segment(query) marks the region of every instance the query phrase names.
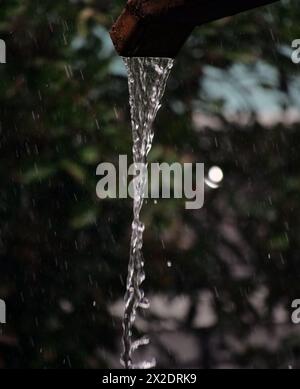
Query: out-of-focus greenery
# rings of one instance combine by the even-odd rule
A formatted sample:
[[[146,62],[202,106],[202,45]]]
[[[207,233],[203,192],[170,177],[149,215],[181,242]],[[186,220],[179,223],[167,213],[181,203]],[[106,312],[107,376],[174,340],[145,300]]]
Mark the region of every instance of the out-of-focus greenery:
[[[291,323],[291,302],[300,296],[300,160],[299,145],[300,67],[290,60],[292,39],[300,38],[300,7],[298,1],[285,1],[199,28],[186,45],[176,63],[156,125],[156,135],[150,159],[161,161],[199,161],[209,166],[220,165],[224,172],[224,183],[218,190],[207,190],[204,208],[198,211],[185,211],[183,202],[173,200],[147,204],[142,214],[148,228],[144,238],[147,275],[145,287],[149,294],[161,293],[171,299],[182,294],[190,300],[189,311],[176,328],[199,339],[199,358],[186,365],[200,367],[300,367],[300,345],[299,328]],[[95,368],[116,366],[120,349],[121,323],[110,308],[124,293],[131,225],[131,202],[123,200],[101,201],[96,198],[96,166],[103,161],[117,162],[119,154],[131,154],[127,81],[121,61],[111,47],[107,30],[124,5],[125,1],[109,0],[21,0],[2,0],[0,10],[0,36],[7,44],[7,65],[0,65],[0,178],[0,297],[6,300],[8,313],[7,325],[1,327],[0,346],[0,364],[4,367],[90,367]],[[160,366],[183,367],[178,358],[150,329],[164,324],[153,312],[147,319],[154,345],[164,357],[158,360]],[[209,295],[215,319],[211,326],[195,325],[199,297]]]

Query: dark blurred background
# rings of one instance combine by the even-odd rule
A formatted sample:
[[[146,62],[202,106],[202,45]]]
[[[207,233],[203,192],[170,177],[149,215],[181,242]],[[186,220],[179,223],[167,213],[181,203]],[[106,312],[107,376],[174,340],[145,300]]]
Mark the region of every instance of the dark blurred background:
[[[291,42],[300,37],[300,6],[298,1],[285,1],[211,24],[196,30],[176,62],[155,127],[156,133],[150,161],[205,162],[206,172],[213,166],[218,165],[225,175],[222,185],[218,189],[207,188],[204,209],[188,212],[180,200],[148,201],[143,210],[143,219],[146,223],[145,252],[147,277],[145,288],[152,302],[151,309],[136,321],[135,335],[148,333],[152,341],[136,357],[142,359],[157,358],[158,367],[233,368],[300,368],[300,327],[291,322],[291,302],[300,297],[300,155],[299,151],[300,135],[300,66],[291,62]],[[125,0],[39,0],[1,0],[0,5],[0,37],[7,43],[7,65],[0,65],[0,297],[7,303],[7,324],[0,327],[0,366],[4,368],[91,368],[118,367],[122,332],[121,319],[129,250],[132,204],[130,200],[99,201],[96,196],[96,166],[105,161],[117,163],[119,154],[131,154],[131,138],[127,82],[124,66],[112,47],[107,31],[124,5]]]

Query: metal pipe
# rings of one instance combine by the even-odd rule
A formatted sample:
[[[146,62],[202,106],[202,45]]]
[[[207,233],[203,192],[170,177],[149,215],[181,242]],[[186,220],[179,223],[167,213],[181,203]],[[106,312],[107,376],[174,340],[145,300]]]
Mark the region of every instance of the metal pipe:
[[[130,57],[164,57],[175,58],[183,45],[196,26],[225,17],[234,15],[241,12],[279,1],[277,0],[129,0],[125,8],[111,30],[111,37],[117,51],[121,56]]]

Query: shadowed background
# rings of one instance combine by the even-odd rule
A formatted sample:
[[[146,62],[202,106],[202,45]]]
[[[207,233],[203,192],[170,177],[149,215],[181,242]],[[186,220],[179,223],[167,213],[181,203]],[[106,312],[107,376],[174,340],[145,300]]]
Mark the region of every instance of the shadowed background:
[[[147,277],[145,288],[152,302],[149,312],[138,320],[135,331],[148,334],[153,342],[139,353],[138,358],[157,357],[158,367],[235,368],[300,368],[300,327],[291,323],[291,302],[300,297],[300,175],[299,131],[300,117],[300,68],[291,61],[291,42],[300,37],[300,7],[297,1],[286,1],[202,27],[195,32],[177,59],[155,127],[156,133],[150,161],[205,162],[206,172],[214,165],[220,166],[224,174],[222,186],[217,189],[207,189],[204,209],[197,211],[185,211],[183,201],[174,200],[148,201],[143,210],[143,219],[146,223],[145,252]],[[127,82],[124,66],[112,47],[107,31],[125,4],[123,0],[22,1],[2,0],[0,4],[0,37],[7,43],[7,65],[0,65],[0,297],[7,303],[7,324],[0,328],[0,366],[7,368],[90,368],[119,367],[122,305],[127,269],[132,211],[131,200],[98,200],[96,196],[96,167],[101,162],[117,163],[119,154],[131,154],[131,138]]]

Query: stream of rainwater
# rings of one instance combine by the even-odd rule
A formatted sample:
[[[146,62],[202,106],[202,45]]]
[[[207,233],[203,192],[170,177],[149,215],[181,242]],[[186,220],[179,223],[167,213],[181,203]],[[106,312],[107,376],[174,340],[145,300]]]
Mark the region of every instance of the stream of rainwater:
[[[147,165],[147,158],[148,154],[151,149],[154,134],[153,129],[153,123],[161,104],[161,100],[164,94],[166,84],[174,62],[172,59],[160,58],[123,58],[128,72],[128,78],[131,114],[133,141],[133,161],[135,165],[142,164]],[[129,265],[128,270],[127,286],[125,298],[125,309],[123,323],[123,343],[124,349],[121,357],[121,361],[124,367],[128,369],[135,368],[150,368],[155,366],[155,361],[149,362],[144,362],[138,365],[134,365],[132,358],[134,352],[138,347],[149,343],[149,339],[145,338],[134,340],[132,332],[138,309],[145,309],[149,308],[149,303],[142,288],[142,284],[145,279],[144,264],[144,260],[142,251],[143,243],[143,235],[145,226],[140,219],[140,214],[143,204],[145,190],[147,182],[147,173],[144,169],[133,182],[134,190],[133,218]]]

